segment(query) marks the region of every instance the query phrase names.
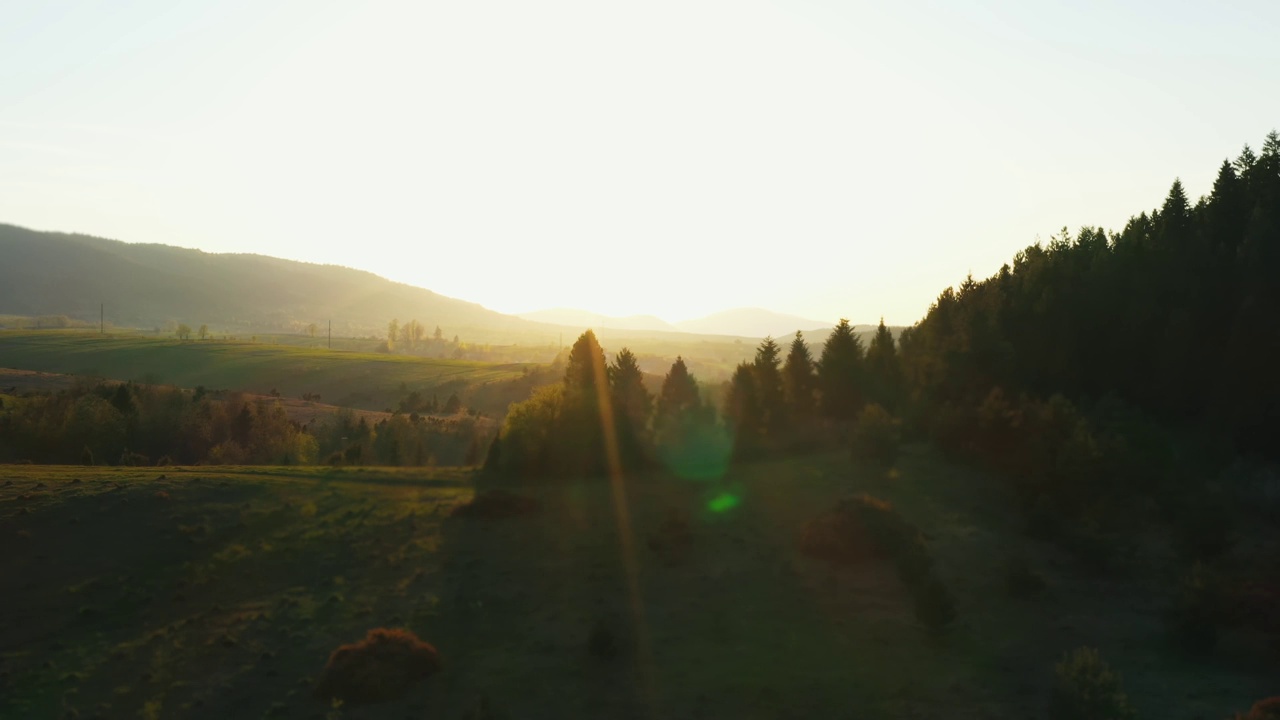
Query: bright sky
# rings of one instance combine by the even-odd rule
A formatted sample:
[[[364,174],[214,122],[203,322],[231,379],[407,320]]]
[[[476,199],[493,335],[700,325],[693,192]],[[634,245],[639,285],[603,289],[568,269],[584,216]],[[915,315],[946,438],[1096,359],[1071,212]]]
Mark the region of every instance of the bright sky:
[[[650,313],[675,321],[735,306],[758,306],[824,320],[914,322],[946,285],[991,273],[1023,246],[1067,226],[1100,225],[1118,230],[1131,214],[1158,205],[1176,175],[1194,196],[1208,192],[1218,164],[1280,125],[1280,1],[993,0],[897,2],[724,0],[363,2],[253,1],[0,2],[0,222],[217,251],[251,252],[358,267],[507,312],[566,305],[614,315]]]

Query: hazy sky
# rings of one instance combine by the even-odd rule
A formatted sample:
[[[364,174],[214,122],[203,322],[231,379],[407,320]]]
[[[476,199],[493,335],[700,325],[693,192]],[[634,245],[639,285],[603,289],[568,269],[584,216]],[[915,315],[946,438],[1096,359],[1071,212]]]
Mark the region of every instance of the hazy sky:
[[[217,251],[251,252],[354,266],[508,312],[570,305],[610,314],[652,313],[675,321],[734,306],[762,306],[824,320],[914,322],[945,286],[994,271],[1020,248],[1067,225],[1120,228],[1131,214],[1158,205],[1176,175],[1194,197],[1207,192],[1220,161],[1280,124],[1280,2],[1064,1],[875,2],[734,0],[357,2],[31,2],[0,0],[0,222]]]

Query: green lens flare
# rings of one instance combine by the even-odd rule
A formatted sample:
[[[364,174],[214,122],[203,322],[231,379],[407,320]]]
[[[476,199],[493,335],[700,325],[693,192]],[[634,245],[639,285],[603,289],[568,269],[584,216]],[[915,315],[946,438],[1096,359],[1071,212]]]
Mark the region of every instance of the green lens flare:
[[[717,426],[694,426],[677,435],[678,441],[659,444],[659,456],[670,471],[681,479],[697,481],[711,481],[723,479],[727,471],[732,448],[732,440],[724,429]]]
[[[741,500],[739,496],[727,492],[719,494],[708,503],[708,508],[711,512],[718,513],[725,513],[740,504]]]

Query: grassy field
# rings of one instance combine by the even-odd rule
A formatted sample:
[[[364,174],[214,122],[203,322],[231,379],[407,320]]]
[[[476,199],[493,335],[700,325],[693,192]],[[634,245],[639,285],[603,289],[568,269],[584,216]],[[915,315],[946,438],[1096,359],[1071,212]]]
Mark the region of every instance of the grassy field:
[[[468,390],[506,381],[519,381],[530,366],[518,364],[502,365],[366,353],[344,352],[294,346],[214,341],[181,341],[129,335],[100,335],[78,331],[0,331],[0,367],[148,382],[188,387],[200,386],[266,394],[273,389],[292,399],[307,393],[319,393],[325,403],[371,410],[392,409],[409,390],[439,395],[442,402],[452,391],[465,395]],[[503,401],[500,407],[480,409],[500,412],[507,406]]]
[[[1168,651],[1159,624],[1161,573],[1142,564],[1105,578],[1087,573],[1068,556],[1024,540],[983,478],[948,466],[922,447],[913,447],[903,456],[894,479],[853,470],[841,454],[757,464],[704,484],[660,476],[632,478],[624,503],[630,523],[623,527],[608,483],[584,483],[526,491],[543,503],[542,515],[488,522],[448,516],[475,491],[462,470],[423,472],[373,469],[0,467],[0,717],[462,718],[481,696],[503,718],[757,718],[1042,717],[1054,663],[1066,650],[1095,645],[1119,672],[1142,717],[1222,718],[1275,690],[1259,640],[1228,634],[1215,661],[1191,662]],[[862,489],[887,499],[928,534],[941,577],[955,593],[960,620],[948,636],[935,640],[915,622],[907,593],[890,567],[837,567],[803,557],[795,550],[799,526],[849,493]],[[439,648],[445,669],[401,700],[380,706],[331,708],[311,695],[329,652],[378,626],[407,627]],[[685,515],[694,531],[691,556],[673,567],[649,550],[647,540],[672,512]],[[1004,561],[1013,551],[1025,555],[1049,580],[1048,596],[1019,602],[1004,594]],[[607,661],[588,652],[588,636],[597,625],[611,629],[618,641],[619,657]]]

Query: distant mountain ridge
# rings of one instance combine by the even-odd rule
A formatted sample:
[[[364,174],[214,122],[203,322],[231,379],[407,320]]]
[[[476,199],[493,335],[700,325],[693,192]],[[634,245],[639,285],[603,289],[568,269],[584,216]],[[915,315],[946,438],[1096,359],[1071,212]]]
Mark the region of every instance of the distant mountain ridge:
[[[382,334],[391,318],[416,319],[431,328],[480,328],[515,331],[540,328],[537,324],[364,271],[249,254],[219,254],[158,244],[134,244],[84,235],[37,231],[0,223],[0,312],[21,315],[62,315],[97,322],[100,304],[105,304],[107,321],[121,326],[146,327],[182,322],[193,325],[206,323],[237,331],[291,331],[332,320],[336,334]]]
[[[572,308],[555,308],[515,314],[518,317],[532,321],[575,327],[628,330],[676,332],[682,332],[678,327],[653,315],[637,315],[622,317],[613,317]]]
[[[832,324],[755,308],[734,309],[674,324],[651,315],[612,317],[579,309],[561,308],[509,315],[360,270],[252,254],[223,254],[159,244],[137,244],[79,234],[37,231],[0,222],[0,315],[35,316],[64,315],[96,326],[101,304],[109,325],[167,329],[180,322],[195,327],[207,323],[215,333],[301,332],[313,322],[323,334],[331,320],[335,336],[384,336],[389,320],[418,320],[431,332],[438,324],[449,337],[460,332],[465,339],[482,342],[555,342],[566,333],[592,328],[611,338],[711,339],[712,335],[735,339],[786,338],[801,329],[809,339],[825,337]]]
[[[758,308],[736,308],[717,313],[701,318],[679,322],[675,325],[684,332],[707,334],[718,334],[757,338],[769,336],[776,338],[788,337],[799,331],[813,331],[830,329],[835,323],[809,319]]]

